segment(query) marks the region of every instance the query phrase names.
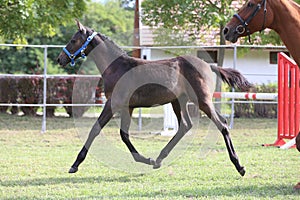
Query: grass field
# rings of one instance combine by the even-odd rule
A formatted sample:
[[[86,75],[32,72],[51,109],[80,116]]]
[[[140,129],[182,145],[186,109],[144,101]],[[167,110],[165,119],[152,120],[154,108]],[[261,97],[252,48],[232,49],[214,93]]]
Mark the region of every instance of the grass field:
[[[170,155],[171,159],[166,161],[160,170],[152,170],[149,166],[139,165],[146,172],[138,173],[131,173],[132,159],[119,138],[117,128],[114,123],[109,125],[104,133],[108,140],[120,146],[119,150],[129,157],[122,165],[122,159],[105,147],[97,155],[97,150],[101,150],[101,142],[93,144],[100,148],[88,155],[76,174],[68,174],[67,172],[82,146],[83,142],[78,136],[78,127],[74,126],[74,120],[67,118],[57,118],[47,119],[47,125],[48,131],[44,134],[40,134],[41,118],[18,117],[0,114],[0,199],[299,199],[300,192],[293,190],[293,185],[300,181],[299,171],[300,161],[300,154],[294,149],[285,150],[269,147],[261,147],[262,143],[273,143],[276,138],[277,124],[276,119],[236,119],[234,128],[231,132],[232,139],[241,162],[246,168],[246,175],[241,178],[228,158],[224,142],[220,136],[214,141],[215,134],[208,136],[212,130],[207,131],[209,123],[205,118],[193,132],[195,136],[188,139],[180,145],[177,151]],[[133,142],[141,152],[146,156],[156,153],[166,144],[169,138],[158,136],[150,136],[147,132],[139,133],[133,130]],[[102,158],[110,158],[124,168],[121,169],[104,164]],[[87,123],[94,120],[87,119]]]

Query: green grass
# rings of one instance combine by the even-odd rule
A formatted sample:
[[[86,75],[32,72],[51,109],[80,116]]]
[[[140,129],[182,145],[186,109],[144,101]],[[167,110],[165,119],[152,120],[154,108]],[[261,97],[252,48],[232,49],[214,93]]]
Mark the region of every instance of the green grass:
[[[232,139],[242,165],[246,167],[246,175],[241,178],[228,158],[224,142],[221,136],[217,137],[209,122],[204,118],[193,133],[172,152],[160,170],[153,170],[145,165],[136,165],[130,155],[125,146],[120,140],[115,122],[110,123],[104,131],[104,136],[99,138],[93,146],[94,150],[87,157],[76,174],[68,174],[67,172],[82,146],[83,142],[78,136],[80,131],[73,119],[65,118],[54,118],[46,120],[48,131],[44,134],[40,134],[41,118],[18,117],[0,114],[0,199],[299,199],[299,192],[293,190],[293,186],[300,180],[299,172],[300,154],[294,149],[285,150],[269,147],[261,147],[262,143],[273,143],[276,138],[277,124],[275,119],[235,119],[235,127],[231,132]],[[159,151],[167,142],[170,138],[150,135],[151,130],[137,131],[132,128],[132,140],[141,153],[147,156],[152,155],[156,158]],[[104,145],[98,142],[105,140],[113,143],[115,149],[111,151]],[[150,122],[156,129],[160,130],[161,118]],[[106,165],[101,158],[115,161],[112,167]],[[88,130],[93,119],[84,119],[87,127],[82,130]],[[116,149],[125,154],[124,159],[116,154]],[[140,168],[143,173],[136,173]],[[124,166],[116,169],[116,166]],[[138,170],[133,167],[139,166]]]

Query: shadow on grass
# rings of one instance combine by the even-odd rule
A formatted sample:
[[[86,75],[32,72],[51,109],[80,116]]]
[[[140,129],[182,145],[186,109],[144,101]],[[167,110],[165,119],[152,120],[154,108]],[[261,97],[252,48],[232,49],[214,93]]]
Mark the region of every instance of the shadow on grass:
[[[204,184],[199,183],[198,187],[194,188],[182,189],[167,188],[158,190],[154,186],[154,190],[142,190],[138,192],[134,192],[130,193],[126,192],[126,195],[123,194],[121,189],[119,195],[109,196],[104,196],[99,195],[91,196],[82,196],[76,198],[85,199],[112,198],[137,198],[135,199],[144,198],[165,198],[176,199],[177,197],[190,198],[188,199],[201,198],[215,198],[220,199],[225,197],[234,199],[239,198],[247,197],[248,198],[273,198],[287,196],[289,196],[285,198],[296,196],[294,198],[299,197],[300,192],[293,190],[293,185],[287,184],[250,185],[244,186],[226,186],[222,187],[218,186],[210,188],[206,188],[205,182]],[[113,177],[92,176],[90,177],[76,177],[54,178],[43,178],[23,180],[0,181],[0,186],[8,187],[12,187],[41,186],[65,184],[84,184],[89,183],[94,184],[95,182],[100,184],[106,182],[124,183],[129,184],[134,184],[134,182],[140,182],[139,178],[144,175],[138,175],[134,176],[130,175],[129,176]]]
[[[249,186],[227,187],[218,187],[209,189],[195,188],[191,189],[175,190],[170,190],[154,191],[134,192],[124,196],[120,191],[120,195],[108,196],[83,196],[78,198],[83,199],[115,199],[113,198],[122,199],[149,199],[147,198],[156,199],[176,199],[180,198],[189,199],[221,199],[226,198],[239,199],[243,199],[245,198],[250,199],[255,198],[253,199],[267,198],[265,199],[276,198],[290,198],[294,199],[298,198],[300,193],[299,191],[295,191],[291,185],[278,185],[260,186],[254,185],[256,186]]]
[[[71,177],[49,178],[40,178],[34,179],[18,180],[0,181],[0,186],[7,187],[20,186],[24,187],[29,186],[44,186],[49,185],[70,184],[92,183],[99,182],[99,183],[104,182],[113,182],[124,183],[133,181],[132,176],[127,175],[129,176],[113,177],[103,177],[99,176],[87,177]]]

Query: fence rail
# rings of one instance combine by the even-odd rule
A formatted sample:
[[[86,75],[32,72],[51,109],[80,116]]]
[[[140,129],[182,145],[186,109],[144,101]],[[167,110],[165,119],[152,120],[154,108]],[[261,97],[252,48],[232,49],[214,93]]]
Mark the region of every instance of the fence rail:
[[[48,106],[100,106],[104,104],[67,104],[52,104],[47,103],[47,79],[61,77],[76,77],[74,78],[83,77],[101,77],[100,75],[96,76],[92,75],[67,75],[63,74],[53,75],[48,75],[47,70],[48,48],[61,48],[65,46],[61,45],[30,45],[8,44],[0,44],[0,47],[21,47],[40,48],[44,49],[44,57],[43,62],[44,69],[43,74],[38,75],[20,74],[0,74],[0,77],[37,77],[43,79],[43,102],[38,104],[8,103],[0,103],[0,106],[24,106],[41,107],[43,108],[43,112],[42,127],[41,131],[43,134],[46,130],[46,112]],[[219,46],[181,46],[151,47],[124,46],[121,48],[128,49],[139,49],[143,50],[166,49],[203,49],[220,48],[233,49],[234,52],[233,57],[233,68],[236,68],[237,58],[237,48],[259,48],[278,49],[283,51],[287,49],[283,46],[274,46],[276,47],[268,46],[232,45],[221,45]],[[233,98],[228,102],[216,102],[219,103],[230,103],[232,108],[231,121],[231,127],[233,126],[234,108],[234,103],[250,103],[247,101],[237,101]],[[259,103],[266,103],[268,104],[277,103],[277,101],[269,102],[259,101]],[[258,103],[255,101],[251,101],[251,103]],[[268,74],[272,77],[273,75]]]

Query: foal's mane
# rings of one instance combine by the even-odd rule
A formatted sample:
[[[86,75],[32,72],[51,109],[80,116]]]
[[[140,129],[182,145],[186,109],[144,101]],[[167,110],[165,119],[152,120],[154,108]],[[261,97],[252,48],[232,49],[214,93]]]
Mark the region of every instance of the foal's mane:
[[[126,51],[124,50],[111,39],[107,36],[103,34],[98,32],[98,34],[104,42],[110,42],[108,43],[117,49],[121,52],[122,52],[123,55],[128,55]]]

